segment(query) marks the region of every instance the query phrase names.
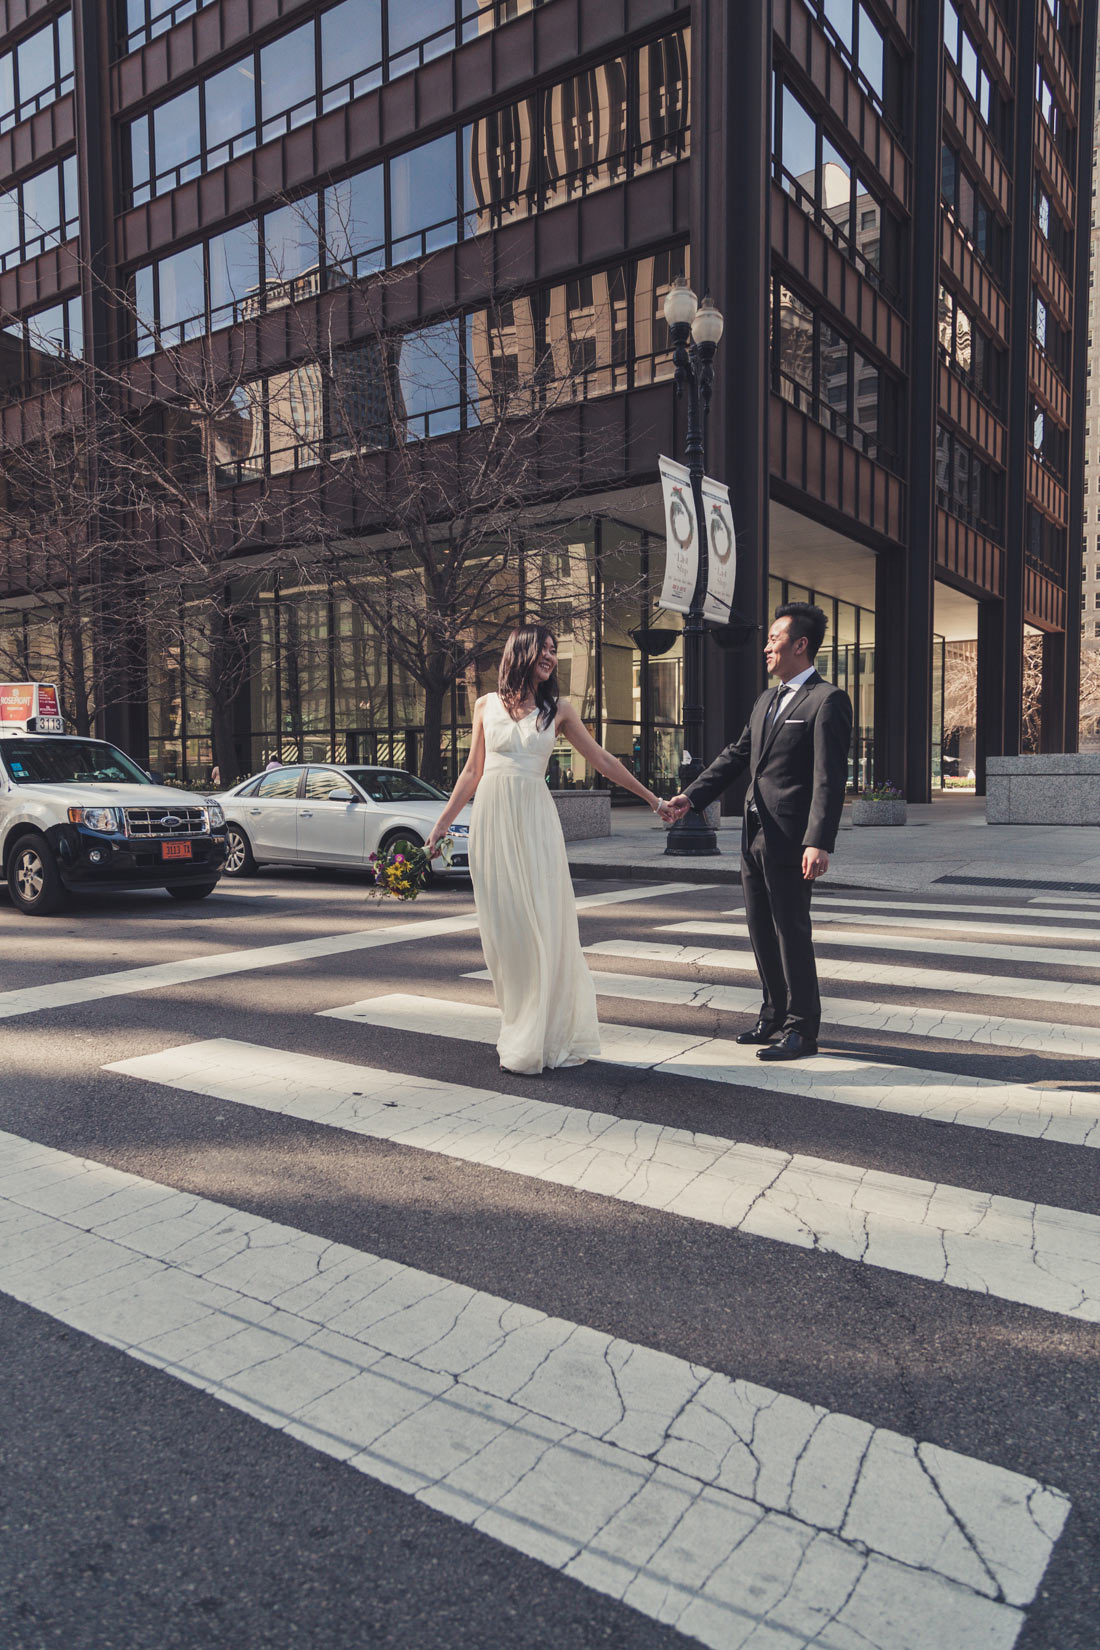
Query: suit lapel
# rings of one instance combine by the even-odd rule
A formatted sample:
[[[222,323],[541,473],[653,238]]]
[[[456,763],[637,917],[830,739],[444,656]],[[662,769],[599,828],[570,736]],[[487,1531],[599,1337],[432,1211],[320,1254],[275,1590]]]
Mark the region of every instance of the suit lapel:
[[[778,730],[786,721],[795,707],[801,704],[808,690],[818,684],[823,679],[815,672],[794,693],[790,695],[775,717],[764,741],[761,751],[761,761],[767,752]]]

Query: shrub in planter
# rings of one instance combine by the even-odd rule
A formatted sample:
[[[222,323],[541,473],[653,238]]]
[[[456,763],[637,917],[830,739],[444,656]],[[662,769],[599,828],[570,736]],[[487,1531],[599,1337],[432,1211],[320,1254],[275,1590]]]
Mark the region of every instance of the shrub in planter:
[[[868,826],[902,825],[906,824],[906,801],[902,791],[888,782],[865,789],[857,795],[852,804],[851,817],[853,825]]]

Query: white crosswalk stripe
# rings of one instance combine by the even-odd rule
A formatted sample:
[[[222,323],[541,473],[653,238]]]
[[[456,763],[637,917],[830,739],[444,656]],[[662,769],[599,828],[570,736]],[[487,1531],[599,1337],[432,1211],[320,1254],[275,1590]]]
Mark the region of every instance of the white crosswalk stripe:
[[[925,914],[937,925],[940,915],[949,915],[953,918],[978,916],[994,922],[1013,916],[1056,916],[1067,921],[1097,925],[1096,911],[1062,907],[1038,906],[1034,903],[1011,906],[970,905],[946,901],[904,900],[887,897],[878,900],[847,893],[843,894],[819,886],[815,887],[813,898],[813,912],[815,920],[822,909],[860,910],[886,913],[898,911],[912,911],[914,926],[919,915]]]
[[[313,1121],[764,1237],[1094,1322],[1100,1322],[1100,1218],[761,1147],[535,1100],[217,1038],[115,1063],[109,1069],[156,1083]],[[362,1023],[433,1028],[426,1012],[415,1020],[410,1007],[454,1008],[429,1000],[383,996]],[[465,1037],[480,1040],[494,1012],[465,1005]],[[448,1012],[443,1035],[457,1035]]]
[[[884,986],[974,996],[1020,998],[1068,1005],[1100,1007],[1100,986],[1091,983],[986,974],[926,966],[895,965],[875,960],[872,981]],[[594,942],[585,948],[588,954],[742,972],[756,977],[755,961],[746,937],[741,949],[688,945],[654,941],[614,940]],[[820,978],[853,982],[865,988],[869,983],[869,964],[817,955],[817,971]]]
[[[1100,1026],[1052,1024],[1048,1021],[952,1012],[836,997],[822,999],[823,1018],[831,1026],[963,1042],[971,1045],[1027,1049],[1064,1056],[1100,1058]],[[596,969],[594,977],[598,994],[642,1002],[665,1003],[694,1008],[708,1008],[755,1017],[762,1001],[759,987],[700,984],[687,980],[618,973]],[[466,977],[489,980],[487,970],[477,970]]]
[[[602,1062],[659,1069],[673,1075],[814,1098],[819,1100],[1076,1145],[1100,1147],[1100,1094],[1093,1091],[1002,1082],[854,1057],[822,1054],[792,1063],[763,1064],[757,1060],[755,1047],[739,1047],[733,1039],[698,1037],[641,1026],[605,1023],[601,1028]],[[452,1000],[406,994],[388,994],[324,1012],[327,1017],[486,1044],[497,1042],[500,1016],[495,1008]]]
[[[967,932],[1006,940],[1018,939],[1037,944],[1046,941],[1066,940],[1067,936],[1076,939],[1091,940],[1100,945],[1100,935],[1093,920],[1086,929],[1068,929],[1063,925],[1055,927],[1038,925],[1005,925],[992,917],[985,921],[966,920],[958,925]],[[857,912],[852,910],[834,911],[828,906],[821,908],[815,903],[813,914],[813,925],[851,923],[903,928],[912,933],[918,927],[941,929],[942,925],[933,915],[925,924],[919,924],[913,915],[897,916],[886,910]],[[738,908],[722,914],[743,919],[743,912]]]
[[[17,1298],[602,1591],[718,1650],[743,1642],[746,1624],[772,1629],[776,1643],[857,1643],[874,1622],[879,1650],[983,1650],[1012,1646],[1069,1510],[1065,1496],[1030,1479],[653,1351],[462,1285],[5,1134],[0,1213],[5,1255],[0,1284]]]
[[[1026,963],[1032,967],[1055,966],[1081,967],[1095,970],[1100,964],[1100,950],[1058,948],[1038,941],[1033,945],[1002,946],[979,941],[962,940],[942,934],[925,937],[871,933],[856,929],[843,929],[816,934],[817,943],[871,949],[881,949]],[[696,921],[690,920],[660,925],[656,932],[713,936],[717,938],[747,935],[746,922]]]

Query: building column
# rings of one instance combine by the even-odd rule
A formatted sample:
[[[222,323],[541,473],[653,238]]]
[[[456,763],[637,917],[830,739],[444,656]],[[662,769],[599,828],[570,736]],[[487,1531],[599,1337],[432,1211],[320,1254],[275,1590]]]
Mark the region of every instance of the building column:
[[[880,552],[876,555],[875,574],[874,741],[872,770],[875,783],[902,784],[906,769],[906,663],[905,648],[908,569],[906,559],[901,553]]]
[[[768,535],[768,478],[771,107],[771,5],[730,6],[723,0],[695,0],[692,18],[693,86],[692,135],[692,284],[700,295],[708,291],[725,317],[725,332],[716,356],[714,395],[707,440],[707,471],[729,484],[737,541],[737,583],[733,607],[745,620],[762,627],[745,647],[727,653],[708,643],[705,670],[705,761],[740,733],[764,681],[762,647],[767,625]],[[735,787],[722,800],[725,811],[739,811],[740,795]]]
[[[892,602],[886,625],[876,611],[876,691],[876,742],[875,780],[900,782],[909,801],[931,801],[932,656],[937,520],[934,484],[938,395],[938,294],[940,255],[940,183],[943,34],[940,4],[924,4],[916,9],[914,107],[923,112],[914,125],[910,303],[910,377],[906,553],[900,594],[892,586],[898,573],[891,568],[885,592]],[[890,721],[879,720],[879,702]]]
[[[984,795],[986,791],[986,764],[988,756],[1005,754],[1005,700],[1001,689],[1007,645],[1005,603],[997,600],[982,600],[978,605],[975,760],[976,794]]]
[[[1069,704],[1067,659],[1068,647],[1068,625],[1067,632],[1045,632],[1042,637],[1041,669],[1042,673],[1039,745],[1040,753],[1060,753],[1067,749],[1066,737],[1071,728],[1076,729],[1078,717],[1076,703]],[[1070,624],[1077,615],[1071,615]]]

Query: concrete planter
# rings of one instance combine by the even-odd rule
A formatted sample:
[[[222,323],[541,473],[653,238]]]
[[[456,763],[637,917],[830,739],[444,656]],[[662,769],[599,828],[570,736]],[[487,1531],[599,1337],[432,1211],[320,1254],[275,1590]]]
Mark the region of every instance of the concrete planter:
[[[854,826],[885,826],[906,825],[907,805],[905,799],[875,800],[856,797],[851,806],[851,821]]]
[[[566,842],[611,835],[611,804],[610,791],[577,790],[551,791]]]

